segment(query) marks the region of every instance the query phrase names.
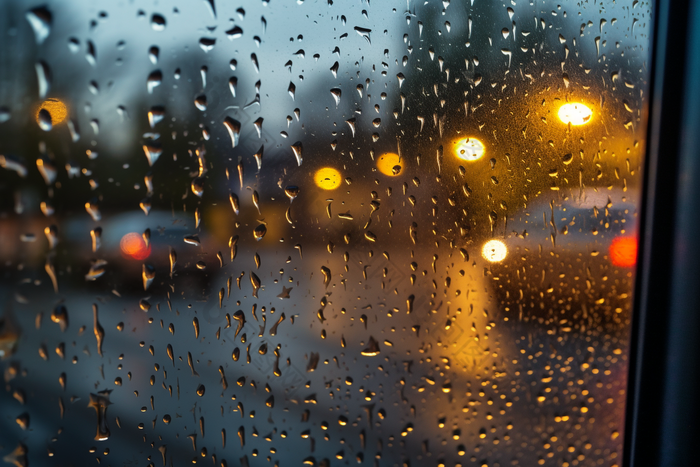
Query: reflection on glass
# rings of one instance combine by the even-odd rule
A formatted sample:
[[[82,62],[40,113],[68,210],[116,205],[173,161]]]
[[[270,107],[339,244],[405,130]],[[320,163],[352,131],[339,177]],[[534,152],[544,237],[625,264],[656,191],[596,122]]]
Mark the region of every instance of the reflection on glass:
[[[472,137],[470,138],[465,138],[460,140],[456,143],[455,154],[459,159],[467,161],[475,161],[483,157],[485,150],[483,143],[477,139]]]
[[[151,254],[151,246],[147,245],[143,237],[137,233],[133,232],[123,236],[120,241],[120,247],[123,254],[131,259],[140,260],[146,259]]]
[[[482,254],[483,258],[490,262],[501,262],[506,258],[507,254],[507,247],[503,241],[495,239],[493,239],[488,241],[483,245],[482,250]]]
[[[377,160],[377,169],[383,174],[389,176],[396,176],[400,175],[402,168],[402,162],[398,154],[392,153],[385,153],[380,156]]]
[[[5,390],[0,391],[0,458],[31,465],[175,465],[194,463],[213,466],[363,465],[460,466],[617,466],[621,464],[634,264],[633,253],[645,136],[649,5],[589,2],[295,2],[106,2],[45,0],[36,8],[19,0],[4,0],[0,26],[0,186],[0,365]],[[596,115],[576,103],[559,122],[560,104],[584,102]],[[596,120],[568,132],[569,124]]]
[[[636,237],[617,237],[611,242],[609,250],[610,258],[613,265],[620,267],[633,267],[636,263],[638,242]]]
[[[61,123],[66,119],[68,112],[66,105],[61,100],[53,98],[50,98],[41,103],[37,110],[35,118],[38,124],[40,121],[40,112],[43,110],[47,112],[50,116],[52,125],[57,125]]]
[[[339,187],[341,182],[341,175],[339,171],[333,168],[328,167],[324,167],[316,171],[314,178],[316,185],[321,188],[325,190],[333,190]]]
[[[564,124],[576,126],[583,125],[590,122],[592,117],[592,109],[581,103],[568,103],[560,106],[558,113],[559,118]]]

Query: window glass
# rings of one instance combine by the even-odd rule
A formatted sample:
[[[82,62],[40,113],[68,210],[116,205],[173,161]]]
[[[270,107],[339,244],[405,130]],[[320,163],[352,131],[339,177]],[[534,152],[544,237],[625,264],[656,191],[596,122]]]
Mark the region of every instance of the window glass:
[[[561,466],[621,464],[638,216],[648,102],[649,2],[455,1],[254,1],[98,2],[83,0],[35,2],[3,1],[0,17],[0,356],[5,388],[0,393],[0,457],[14,465],[306,465]]]

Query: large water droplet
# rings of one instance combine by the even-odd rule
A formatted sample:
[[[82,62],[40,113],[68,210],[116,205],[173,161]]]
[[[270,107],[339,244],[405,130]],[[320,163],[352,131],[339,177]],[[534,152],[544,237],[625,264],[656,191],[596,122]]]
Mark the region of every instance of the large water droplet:
[[[58,324],[63,333],[67,329],[69,322],[68,317],[68,313],[66,307],[62,304],[58,304],[54,309],[51,315],[51,321]]]
[[[204,38],[200,38],[199,43],[201,49],[206,53],[207,53],[213,49],[216,43],[216,39],[203,37]]]
[[[354,29],[358,34],[366,39],[369,44],[371,44],[371,39],[370,37],[371,29],[364,28],[355,26]]]
[[[151,18],[151,27],[156,31],[162,31],[165,29],[166,25],[166,21],[164,17],[162,15],[158,14],[153,14]]]
[[[39,98],[44,99],[49,91],[51,83],[51,72],[49,66],[44,61],[40,61],[35,64],[35,69],[37,77]]]
[[[148,75],[147,82],[147,90],[149,94],[152,94],[154,89],[162,84],[162,72],[159,70],[155,70]]]
[[[298,195],[300,190],[299,191],[299,187],[291,185],[285,187],[285,192],[286,196],[290,199],[290,203],[294,201]]]
[[[364,349],[361,353],[364,356],[375,356],[379,355],[380,351],[379,345],[377,341],[371,336],[370,337],[368,347]]]
[[[229,133],[231,140],[233,149],[238,145],[241,126],[240,122],[232,118],[227,116],[225,118],[223,123]]]
[[[51,31],[52,19],[52,14],[45,6],[41,6],[28,11],[25,16],[34,31],[36,43],[39,45],[47,38]]]
[[[267,232],[267,228],[265,224],[259,224],[254,230],[254,238],[258,241],[262,240],[265,235]]]
[[[154,266],[147,264],[143,264],[142,269],[142,279],[144,290],[146,290],[150,287],[152,283],[155,278],[156,272]]]
[[[341,90],[337,88],[334,88],[330,90],[330,92],[334,99],[336,107],[337,108],[340,102],[341,96]]]
[[[109,439],[110,435],[110,431],[108,427],[106,414],[108,406],[111,405],[109,395],[111,391],[105,390],[95,394],[91,393],[88,407],[94,408],[96,412],[97,422],[97,431],[94,439],[98,441],[104,441]]]
[[[243,35],[243,30],[238,26],[234,26],[234,27],[227,31],[226,30],[227,37],[231,40],[239,38]]]
[[[294,144],[291,147],[293,151],[295,157],[299,167],[301,165],[303,161],[302,152],[302,145],[301,141],[299,141]]]
[[[143,145],[143,149],[146,156],[148,160],[149,166],[152,166],[158,159],[162,153],[162,148],[154,143],[152,143]]]
[[[45,131],[50,131],[52,128],[52,121],[51,116],[48,110],[44,108],[39,110],[37,121],[40,128]]]
[[[88,272],[85,276],[85,281],[94,281],[99,278],[105,274],[106,270],[107,261],[100,259],[96,259],[91,261],[90,268]]]
[[[249,274],[252,287],[253,287],[253,297],[258,298],[258,292],[261,287],[261,282],[259,278],[255,273],[251,271]]]
[[[194,194],[199,197],[202,197],[204,190],[204,178],[202,177],[197,177],[191,181],[191,189]]]
[[[157,46],[153,46],[149,48],[149,50],[148,55],[149,59],[153,65],[157,64],[157,63],[159,59],[159,49]]]
[[[201,111],[205,111],[207,108],[207,99],[206,95],[202,94],[195,97],[194,103],[197,109]]]
[[[259,172],[262,166],[264,147],[264,145],[262,145],[258,151],[254,154],[254,158],[255,158],[258,170]]]
[[[232,208],[235,214],[238,215],[240,211],[240,205],[239,200],[237,195],[233,193],[230,193],[229,197]]]
[[[148,113],[148,119],[150,127],[154,128],[156,124],[157,124],[163,120],[165,112],[165,108],[161,106],[153,106]]]

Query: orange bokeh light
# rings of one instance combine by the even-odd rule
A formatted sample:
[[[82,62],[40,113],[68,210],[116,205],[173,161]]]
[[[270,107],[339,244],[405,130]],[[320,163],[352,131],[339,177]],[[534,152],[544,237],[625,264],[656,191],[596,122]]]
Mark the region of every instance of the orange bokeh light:
[[[638,242],[635,237],[617,237],[612,242],[609,249],[610,258],[613,265],[620,267],[632,267],[636,265]]]
[[[123,254],[127,257],[137,260],[144,260],[151,254],[151,246],[146,244],[142,236],[137,233],[133,232],[123,236],[120,242],[120,247]]]

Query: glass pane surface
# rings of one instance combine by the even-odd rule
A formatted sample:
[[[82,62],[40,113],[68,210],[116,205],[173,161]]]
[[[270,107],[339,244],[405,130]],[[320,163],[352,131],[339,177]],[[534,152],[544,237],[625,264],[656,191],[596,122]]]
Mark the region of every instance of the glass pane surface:
[[[0,393],[0,457],[14,465],[238,465],[615,466],[621,464],[638,215],[648,93],[649,2],[451,1],[241,1],[114,2],[73,0],[44,2],[4,1],[0,7],[0,352],[4,386]]]

